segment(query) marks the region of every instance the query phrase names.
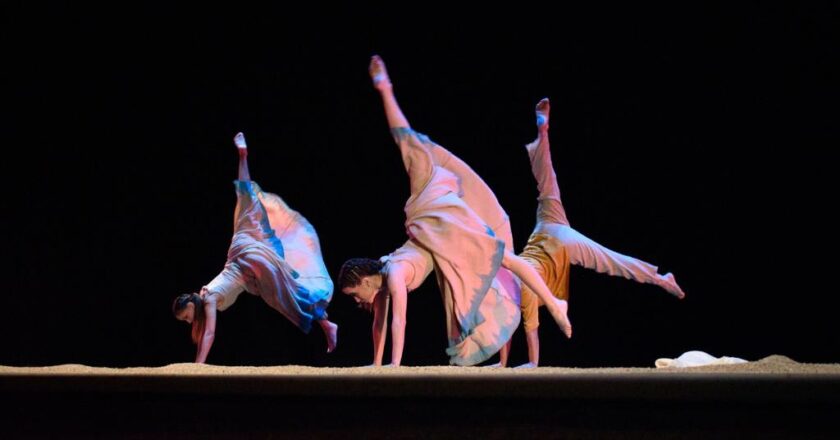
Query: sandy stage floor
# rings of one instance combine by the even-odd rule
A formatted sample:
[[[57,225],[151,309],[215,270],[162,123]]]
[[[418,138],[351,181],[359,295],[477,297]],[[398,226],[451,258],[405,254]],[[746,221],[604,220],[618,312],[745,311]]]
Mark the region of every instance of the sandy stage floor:
[[[501,438],[700,438],[840,438],[836,421],[840,408],[840,364],[812,364],[796,362],[785,356],[775,355],[754,362],[686,368],[566,368],[544,367],[536,369],[436,366],[385,368],[360,367],[340,368],[297,366],[221,366],[180,363],[157,367],[109,368],[72,364],[37,367],[0,367],[0,395],[14,404],[0,413],[0,438],[285,438]]]
[[[800,375],[798,374],[840,375],[840,364],[816,364],[800,363],[780,355],[773,355],[760,360],[741,364],[727,365],[714,365],[686,368],[572,368],[542,367],[535,369],[523,369],[475,367],[434,366],[387,368],[356,367],[352,368],[311,367],[294,365],[261,367],[243,366],[221,366],[186,363],[171,364],[161,367],[108,368],[71,364],[37,367],[18,367],[0,366],[0,375],[145,375],[246,375],[279,376],[292,375],[296,376],[383,375],[411,376],[420,375],[468,375],[472,376],[511,375],[568,375],[631,374],[654,375],[680,373],[690,373],[783,374]]]

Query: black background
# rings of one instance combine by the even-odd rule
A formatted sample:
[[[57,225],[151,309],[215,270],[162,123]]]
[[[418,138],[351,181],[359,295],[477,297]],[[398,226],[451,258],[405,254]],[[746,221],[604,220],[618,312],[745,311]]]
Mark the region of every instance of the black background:
[[[570,316],[575,326],[575,338],[566,341],[542,310],[542,364],[557,366],[652,366],[654,360],[695,349],[754,360],[777,352],[806,362],[840,362],[835,297],[838,107],[837,6],[607,6],[495,9],[486,4],[470,13],[431,8],[400,13],[390,8],[313,7],[296,13],[284,7],[42,6],[14,2],[5,6],[1,27],[4,166],[3,277],[0,322],[0,365],[84,364],[102,366],[155,366],[194,359],[187,326],[171,317],[170,302],[178,294],[199,289],[221,270],[230,240],[237,158],[231,138],[239,130],[248,137],[252,178],[306,216],[318,229],[327,266],[334,277],[346,257],[387,255],[405,240],[403,210],[409,184],[366,69],[371,54],[385,58],[400,102],[413,127],[459,155],[488,182],[511,217],[517,252],[533,228],[536,192],[523,146],[535,136],[533,106],[543,95],[552,98],[552,153],[572,226],[596,241],[674,272],[688,297],[681,302],[659,289],[573,267]],[[319,329],[306,336],[256,296],[245,295],[219,317],[216,341],[207,362],[228,365],[362,366],[371,360],[370,316],[337,291],[329,314],[340,326],[338,351],[327,356]],[[443,308],[432,277],[410,296],[404,365],[446,364]],[[522,330],[514,336],[513,365],[527,360]]]

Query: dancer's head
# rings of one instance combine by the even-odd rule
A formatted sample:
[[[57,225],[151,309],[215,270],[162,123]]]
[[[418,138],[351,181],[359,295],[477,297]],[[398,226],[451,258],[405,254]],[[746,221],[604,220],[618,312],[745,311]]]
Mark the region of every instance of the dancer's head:
[[[205,320],[204,309],[204,304],[200,295],[196,293],[181,294],[173,301],[172,308],[173,315],[178,319],[186,322],[192,325],[192,338],[195,343],[199,343],[203,333]]]
[[[381,290],[382,282],[382,278],[381,271],[383,267],[383,263],[377,260],[365,258],[354,258],[346,261],[341,268],[338,277],[338,288],[342,293],[353,296],[357,303],[364,307],[372,303],[377,293]]]

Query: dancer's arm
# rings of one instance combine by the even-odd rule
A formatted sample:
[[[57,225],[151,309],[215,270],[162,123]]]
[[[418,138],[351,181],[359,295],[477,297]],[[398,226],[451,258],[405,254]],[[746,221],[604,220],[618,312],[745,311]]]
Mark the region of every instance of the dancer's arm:
[[[386,291],[376,296],[373,305],[373,310],[374,316],[372,329],[373,347],[374,356],[373,363],[374,366],[381,366],[383,357],[387,328],[387,319],[390,299]]]
[[[205,321],[203,333],[201,339],[198,344],[197,353],[195,361],[197,363],[203,363],[205,362],[214,341],[216,321],[216,307],[217,295],[213,294],[208,294],[204,296],[204,309]]]
[[[404,346],[406,322],[407,302],[406,274],[404,268],[400,265],[393,265],[387,274],[387,285],[393,305],[392,314],[391,330],[392,356],[391,366],[396,367],[400,365]]]

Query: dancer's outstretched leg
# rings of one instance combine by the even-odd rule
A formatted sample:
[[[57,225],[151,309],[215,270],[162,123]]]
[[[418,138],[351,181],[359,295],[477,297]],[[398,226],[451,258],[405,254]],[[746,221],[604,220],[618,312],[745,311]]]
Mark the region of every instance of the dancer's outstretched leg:
[[[374,87],[378,90],[382,98],[387,120],[390,128],[410,128],[409,124],[397,103],[393,90],[393,86],[386,69],[384,62],[378,55],[374,55],[371,59],[369,66],[369,73],[373,82]]]
[[[244,135],[241,131],[234,136],[234,142],[238,150],[239,156],[238,180],[242,181],[250,181],[250,177],[249,172],[247,161],[247,146]]]
[[[324,318],[317,321],[321,327],[324,333],[326,339],[327,347],[327,352],[330,353],[336,348],[337,342],[337,335],[338,325]]]
[[[239,156],[238,180],[243,181],[250,181],[250,176],[247,161],[247,143],[243,132],[238,132],[234,138],[234,142],[238,150]],[[327,345],[327,353],[333,352],[337,344],[337,337],[338,325],[325,318],[317,320],[324,333]],[[237,210],[240,208],[237,205]]]
[[[544,223],[553,223],[565,225],[569,224],[561,199],[559,187],[551,158],[548,129],[549,130],[550,103],[548,98],[543,98],[537,105],[535,110],[538,133],[538,138],[526,146],[533,174],[536,180],[539,193],[538,198],[537,224]]]
[[[592,240],[570,227],[568,219],[560,197],[560,191],[555,172],[552,165],[548,132],[549,125],[550,105],[548,98],[543,98],[535,108],[538,133],[538,139],[526,146],[539,193],[539,204],[535,232],[547,233],[562,241],[567,250],[571,263],[577,265],[614,276],[619,276],[639,282],[657,285],[681,300],[685,295],[674,279],[674,275],[670,273],[663,275],[658,274],[656,266],[638,259],[611,250]]]
[[[536,294],[542,301],[554,319],[565,335],[570,339],[572,335],[572,326],[567,315],[568,305],[567,301],[556,298],[548,288],[543,280],[535,269],[523,259],[515,255],[509,251],[506,251],[501,265],[510,270]]]

